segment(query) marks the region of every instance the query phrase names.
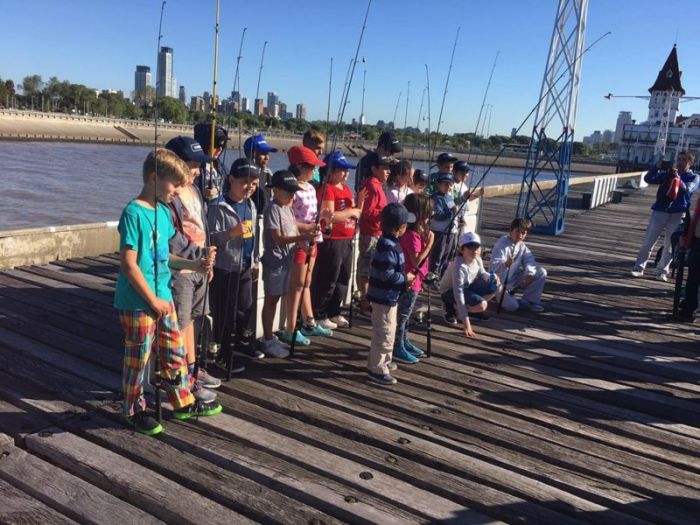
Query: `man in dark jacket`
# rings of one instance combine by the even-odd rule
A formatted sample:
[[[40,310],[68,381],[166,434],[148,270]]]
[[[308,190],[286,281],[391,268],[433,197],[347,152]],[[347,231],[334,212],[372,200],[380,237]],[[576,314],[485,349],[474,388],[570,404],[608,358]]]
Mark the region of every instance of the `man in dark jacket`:
[[[692,195],[700,183],[700,177],[691,170],[695,158],[690,152],[680,152],[674,169],[661,170],[661,162],[647,172],[644,179],[648,184],[659,185],[656,200],[652,206],[652,213],[647,227],[646,236],[640,249],[634,266],[630,274],[634,277],[642,277],[653,246],[663,231],[664,234],[664,245],[663,254],[656,269],[656,279],[666,282],[672,257],[671,236],[674,230],[680,223],[685,212],[689,207]]]

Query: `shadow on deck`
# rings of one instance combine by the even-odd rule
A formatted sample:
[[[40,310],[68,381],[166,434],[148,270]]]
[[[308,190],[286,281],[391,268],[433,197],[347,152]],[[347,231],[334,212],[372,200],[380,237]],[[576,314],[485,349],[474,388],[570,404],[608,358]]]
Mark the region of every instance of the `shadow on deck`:
[[[479,339],[466,341],[460,332],[439,323],[439,305],[434,303],[433,357],[413,366],[399,366],[397,386],[388,390],[366,384],[364,371],[371,328],[367,319],[297,352],[293,360],[264,359],[218,389],[224,414],[185,423],[166,421],[166,432],[156,439],[128,432],[119,421],[121,333],[111,302],[118,261],[107,255],[0,272],[0,415],[0,448],[0,522],[201,523],[493,523],[697,523],[700,510],[700,366],[697,328],[663,321],[671,303],[672,284],[626,278],[645,229],[650,196],[638,194],[591,212],[570,211],[566,235],[554,238],[535,235],[529,240],[537,258],[549,271],[544,314],[505,314],[475,325]],[[486,247],[506,230],[516,199],[501,197],[487,201],[482,228]],[[424,347],[425,337],[418,326],[413,340]]]

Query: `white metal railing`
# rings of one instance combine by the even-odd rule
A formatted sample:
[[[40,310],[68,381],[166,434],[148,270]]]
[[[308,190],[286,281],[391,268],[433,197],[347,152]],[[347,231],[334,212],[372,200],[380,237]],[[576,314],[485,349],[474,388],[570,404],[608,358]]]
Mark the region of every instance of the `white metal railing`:
[[[592,209],[609,202],[612,200],[612,192],[617,188],[618,175],[606,175],[604,176],[599,176],[594,178],[592,192],[588,192],[590,199],[585,207],[588,209]]]

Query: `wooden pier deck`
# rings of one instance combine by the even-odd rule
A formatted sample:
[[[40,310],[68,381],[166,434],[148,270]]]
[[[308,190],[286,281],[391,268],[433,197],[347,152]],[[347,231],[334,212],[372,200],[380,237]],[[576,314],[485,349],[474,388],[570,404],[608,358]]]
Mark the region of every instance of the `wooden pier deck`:
[[[633,194],[619,203],[587,212],[570,211],[566,235],[555,238],[533,235],[529,244],[549,273],[544,314],[509,313],[475,325],[479,339],[466,341],[458,330],[443,325],[435,300],[434,356],[414,366],[399,366],[399,384],[389,389],[366,384],[365,364],[370,327],[366,320],[298,352],[292,360],[264,359],[218,389],[225,413],[185,423],[166,421],[166,432],[156,439],[129,432],[119,421],[121,333],[111,302],[118,264],[113,255],[0,271],[0,513],[0,523],[340,523],[613,523],[700,523],[700,341],[697,327],[665,322],[673,286],[650,279],[630,280],[627,274],[645,229],[651,195]],[[483,223],[487,247],[508,226],[515,202],[512,196],[487,201]],[[424,346],[423,333],[416,333],[415,341]],[[579,194],[572,192],[572,209]]]

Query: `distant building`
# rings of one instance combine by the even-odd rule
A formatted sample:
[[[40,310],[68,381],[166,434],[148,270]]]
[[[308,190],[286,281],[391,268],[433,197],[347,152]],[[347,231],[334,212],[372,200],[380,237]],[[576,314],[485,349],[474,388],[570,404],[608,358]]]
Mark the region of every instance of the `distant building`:
[[[241,97],[241,102],[240,111],[245,112],[250,112],[249,101],[250,100],[246,97]]]
[[[211,106],[211,95],[209,92],[205,91],[202,97],[204,101],[204,111],[209,111]]]
[[[193,96],[192,98],[191,96],[190,109],[193,111],[204,111],[204,101],[203,97],[199,96]]]
[[[241,97],[240,92],[236,91],[232,91],[231,95],[231,99],[232,107],[233,112],[238,112],[242,110],[241,107]]]
[[[612,144],[614,141],[614,132],[611,130],[607,129],[603,131],[602,142],[605,144]]]
[[[152,86],[151,71],[151,67],[142,65],[137,65],[136,70],[134,76],[134,91],[137,96],[145,93],[147,86]]]
[[[184,86],[180,86],[179,89],[179,94],[178,98],[181,103],[185,104],[186,102],[186,93],[185,88]]]
[[[158,96],[173,96],[174,89],[173,86],[173,49],[169,47],[161,47],[159,54],[158,52],[157,69],[157,79],[156,90]]]
[[[697,153],[700,148],[700,115],[683,116],[678,113],[680,109],[680,98],[686,94],[682,85],[676,46],[674,45],[650,90],[647,120],[637,124],[630,116],[623,119],[632,121],[622,124],[618,159],[622,164],[635,165],[647,165],[656,161],[654,154],[656,144],[661,134],[665,136],[665,160],[673,160],[679,151],[690,150]],[[668,121],[667,133],[664,132],[664,121]]]
[[[254,109],[253,114],[256,116],[263,116],[265,107],[264,109],[263,99],[257,98],[259,99],[255,99],[254,104]]]
[[[296,119],[302,120],[306,120],[306,109],[304,105],[302,104],[297,104],[296,107]]]
[[[278,95],[274,92],[267,92],[267,109],[270,116],[277,117],[279,112],[279,107],[275,112],[275,106],[279,106],[279,99]]]
[[[590,145],[594,145],[602,143],[603,139],[603,137],[602,133],[598,130],[596,130],[589,136],[585,136],[583,139],[583,143],[586,144]]]
[[[626,125],[634,123],[631,112],[627,111],[620,111],[617,120],[613,140],[614,143],[620,144],[622,139],[623,129]]]

